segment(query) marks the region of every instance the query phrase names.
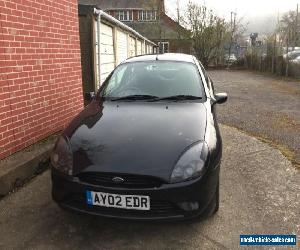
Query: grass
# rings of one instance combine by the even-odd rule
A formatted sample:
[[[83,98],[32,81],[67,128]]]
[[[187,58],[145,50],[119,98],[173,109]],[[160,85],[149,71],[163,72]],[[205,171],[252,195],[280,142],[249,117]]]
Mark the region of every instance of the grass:
[[[270,146],[279,150],[292,164],[296,169],[300,170],[300,162],[297,162],[295,152],[294,152],[286,146],[282,144],[277,141],[274,141],[269,138],[266,136],[260,135],[243,130],[241,128],[233,126],[227,124],[225,125],[231,127],[235,128],[241,132],[253,137],[254,137],[262,142],[269,144]]]
[[[296,83],[300,84],[300,80],[299,78],[282,76],[283,75],[274,74],[270,72],[266,71],[262,71],[250,69],[243,69],[243,70],[254,73],[259,75],[271,77],[277,80],[279,80],[283,81]],[[232,70],[242,70],[238,68],[236,69],[232,68]]]

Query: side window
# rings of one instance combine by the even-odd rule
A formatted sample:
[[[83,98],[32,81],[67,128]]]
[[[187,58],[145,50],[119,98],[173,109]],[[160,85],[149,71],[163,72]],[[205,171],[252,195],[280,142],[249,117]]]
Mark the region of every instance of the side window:
[[[108,95],[113,91],[118,88],[120,84],[122,81],[124,73],[127,68],[128,67],[122,67],[119,71],[114,73],[112,77],[109,79],[109,83],[105,90],[105,94]]]
[[[212,94],[213,96],[214,94],[214,88],[213,83],[211,79],[207,73],[205,69],[201,63],[199,61],[199,64],[204,75],[205,79],[205,80],[207,83],[209,89]]]
[[[209,76],[209,84],[212,90],[212,91],[214,95],[215,91],[214,87],[213,82]]]
[[[205,70],[205,69],[202,64],[198,61],[200,66],[205,78],[205,80],[209,85],[209,78]]]

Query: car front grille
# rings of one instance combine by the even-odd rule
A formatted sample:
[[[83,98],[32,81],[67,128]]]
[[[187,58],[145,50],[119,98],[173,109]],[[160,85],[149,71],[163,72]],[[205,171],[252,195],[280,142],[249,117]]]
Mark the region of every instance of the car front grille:
[[[152,188],[161,186],[164,182],[158,178],[146,176],[139,175],[125,174],[105,173],[91,172],[84,172],[77,175],[80,181],[85,183],[99,186],[114,187],[137,188]],[[112,180],[116,177],[118,177],[123,179],[125,181],[121,182],[116,182]]]

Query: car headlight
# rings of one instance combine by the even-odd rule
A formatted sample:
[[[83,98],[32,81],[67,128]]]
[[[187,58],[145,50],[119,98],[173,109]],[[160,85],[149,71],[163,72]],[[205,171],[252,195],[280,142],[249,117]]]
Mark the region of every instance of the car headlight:
[[[68,138],[61,136],[60,136],[57,141],[56,143],[53,151],[50,158],[52,166],[58,170],[66,174],[71,175],[72,175],[73,169],[73,160],[72,153]]]
[[[171,175],[170,181],[171,183],[175,183],[185,181],[199,177],[203,175],[205,171],[205,166],[208,156],[209,151],[208,148],[207,144],[204,142],[199,142],[193,145],[184,152],[179,159],[176,164]]]

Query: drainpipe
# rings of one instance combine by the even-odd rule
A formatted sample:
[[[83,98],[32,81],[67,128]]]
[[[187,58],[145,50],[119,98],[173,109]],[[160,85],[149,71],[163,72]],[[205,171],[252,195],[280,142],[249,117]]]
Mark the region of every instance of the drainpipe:
[[[98,87],[100,87],[101,83],[101,66],[100,62],[101,54],[101,45],[100,41],[101,33],[100,29],[101,19],[101,13],[102,12],[98,13],[97,18],[97,29],[98,33],[97,36],[98,52],[98,72],[99,80],[98,78],[99,84],[99,85],[100,86],[96,86],[96,90],[94,91],[97,91]]]
[[[138,54],[138,49],[137,51],[138,44],[138,40],[139,39],[135,38],[135,56],[139,55]]]

